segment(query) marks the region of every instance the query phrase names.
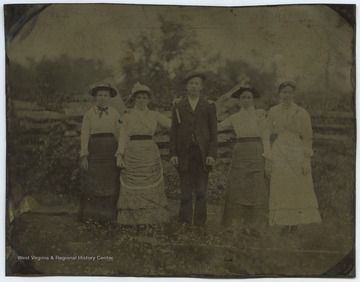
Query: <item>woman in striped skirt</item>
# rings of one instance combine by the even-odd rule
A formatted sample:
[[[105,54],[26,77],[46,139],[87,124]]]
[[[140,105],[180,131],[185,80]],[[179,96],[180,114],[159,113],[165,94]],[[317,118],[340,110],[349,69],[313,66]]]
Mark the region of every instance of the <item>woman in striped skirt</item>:
[[[158,125],[169,128],[171,123],[170,119],[160,113],[148,109],[148,104],[153,92],[147,86],[137,83],[133,88],[130,98],[134,101],[134,108],[124,115],[121,128],[118,151],[116,152],[118,165],[122,170],[120,180],[121,184],[120,195],[118,203],[118,215],[117,219],[118,223],[125,225],[148,225],[158,223],[166,223],[169,219],[169,215],[167,209],[167,201],[163,178],[163,172],[159,149],[153,139],[156,130]]]

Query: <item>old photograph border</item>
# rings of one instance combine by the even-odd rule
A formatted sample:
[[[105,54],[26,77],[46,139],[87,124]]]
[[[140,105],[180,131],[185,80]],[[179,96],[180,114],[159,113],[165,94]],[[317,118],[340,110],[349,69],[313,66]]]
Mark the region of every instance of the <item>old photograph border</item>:
[[[342,9],[341,9],[336,12],[339,12],[339,15],[343,16],[345,15],[344,19],[355,19],[350,16],[349,18],[349,14],[347,14],[346,10]],[[32,202],[32,200],[33,199],[29,198],[24,202],[26,202],[25,205],[30,208],[34,204],[35,206],[39,204],[38,202]],[[44,261],[46,256],[38,256],[35,254],[34,258],[35,257],[39,257],[39,258],[43,257],[43,259]],[[84,257],[89,260],[90,260],[90,256],[83,255],[85,256],[82,257]],[[100,256],[102,257],[111,257],[105,254],[103,255]],[[233,277],[232,275],[228,276],[225,275],[224,277],[228,278]],[[195,275],[198,277],[204,277],[204,276],[200,274],[201,275]],[[251,275],[249,276],[252,277],[258,277],[255,275],[256,276]],[[236,276],[235,274],[235,277],[243,277],[245,276]],[[190,276],[185,274],[184,274],[184,276]],[[71,274],[66,274],[69,275],[73,275]],[[148,276],[149,275],[145,275],[143,276]],[[209,98],[213,98],[215,97],[211,97]],[[66,255],[63,256],[64,257],[66,257]],[[11,130],[11,126],[10,129],[8,130]],[[354,81],[351,82],[354,83]],[[128,87],[130,87],[129,84]],[[341,263],[340,260],[339,263]],[[121,273],[120,276],[122,276]],[[127,276],[127,274],[124,275]],[[354,72],[353,74],[355,75]],[[129,89],[128,92],[130,91]],[[50,211],[53,212],[55,211]],[[28,256],[23,256],[26,257]],[[61,257],[62,257],[62,256],[58,256]],[[67,256],[70,257],[72,256]],[[354,271],[353,274],[354,276]],[[336,273],[335,276],[336,278]],[[133,275],[128,275],[131,276]],[[309,275],[304,275],[307,276]],[[298,2],[297,4],[299,4]],[[302,2],[301,4],[303,4]],[[19,232],[21,232],[20,230]],[[31,257],[30,255],[29,257]],[[144,275],[140,275],[142,276]],[[176,274],[175,276],[177,276]],[[180,276],[182,276],[181,274]],[[312,276],[311,274],[310,276]],[[11,108],[10,109],[11,111]],[[331,120],[331,117],[330,118]],[[354,125],[355,127],[355,124]],[[9,143],[9,140],[8,141]],[[9,163],[8,164],[9,166]],[[215,196],[216,198],[216,195]],[[5,231],[4,232],[5,234]],[[156,273],[155,274],[156,276]]]

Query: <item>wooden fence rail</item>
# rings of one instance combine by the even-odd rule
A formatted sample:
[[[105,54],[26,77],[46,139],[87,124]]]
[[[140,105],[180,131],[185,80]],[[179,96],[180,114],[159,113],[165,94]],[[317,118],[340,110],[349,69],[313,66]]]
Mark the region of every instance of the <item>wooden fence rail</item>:
[[[27,136],[34,145],[45,142],[46,135],[54,131],[60,132],[63,137],[79,138],[81,129],[82,116],[91,105],[80,103],[78,107],[73,103],[59,112],[49,111],[32,103],[18,101],[14,104],[14,117],[9,118],[15,118],[21,130],[23,137]],[[355,117],[353,113],[349,112],[319,112],[311,114],[312,124],[314,132],[314,141],[325,140],[354,144],[355,138]],[[228,154],[229,149],[225,148],[235,140],[235,134],[231,131],[222,131],[218,133],[219,151],[219,156]],[[155,136],[154,139],[158,145],[163,155],[168,154],[169,132],[160,129]],[[171,112],[164,112],[165,116],[170,116]]]

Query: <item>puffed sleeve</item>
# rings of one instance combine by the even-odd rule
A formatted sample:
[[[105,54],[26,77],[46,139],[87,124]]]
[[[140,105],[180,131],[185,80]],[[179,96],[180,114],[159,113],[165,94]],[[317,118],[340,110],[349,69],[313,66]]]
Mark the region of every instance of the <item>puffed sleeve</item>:
[[[271,108],[268,114],[266,121],[266,127],[265,129],[266,133],[270,136],[273,132],[274,134],[275,129],[274,122],[274,118],[275,112],[274,108],[275,107]]]
[[[120,128],[120,133],[118,143],[118,149],[115,155],[117,156],[120,155],[124,155],[125,149],[125,147],[128,141],[129,137],[128,130],[129,116],[128,114],[124,114],[122,120],[122,122]]]
[[[217,128],[217,118],[216,107],[214,104],[210,104],[209,107],[208,116],[208,120],[209,132],[210,140],[208,152],[207,156],[216,159],[217,155],[217,146],[218,148],[217,133],[218,129]]]
[[[264,150],[263,156],[266,158],[271,159],[270,142],[270,135],[268,130],[267,129],[267,123],[266,114],[264,110],[263,109],[259,109],[258,112],[258,123],[261,136],[264,149]]]
[[[179,126],[181,122],[181,118],[179,112],[178,106],[176,105],[174,105],[172,109],[171,128],[170,133],[169,152],[170,157],[177,156],[178,154],[177,150],[178,134]]]
[[[158,112],[156,112],[158,123],[163,127],[167,129],[170,129],[171,127],[171,119],[162,114]]]
[[[232,115],[230,116],[224,120],[219,123],[218,123],[217,127],[219,132],[220,131],[225,130],[233,128],[232,121]]]
[[[304,109],[301,110],[300,123],[300,133],[303,139],[304,151],[305,156],[309,157],[313,155],[312,144],[313,135],[311,121],[310,114],[309,116],[308,112]]]
[[[82,123],[80,140],[81,144],[80,157],[88,156],[88,146],[90,135],[90,125],[91,127],[90,120],[90,112],[88,112],[84,115]]]
[[[275,124],[274,120],[275,120],[276,111],[274,107],[273,107],[270,109],[265,122],[265,127],[264,132],[262,136],[263,143],[264,149],[264,157],[270,159],[272,158],[271,151],[271,135],[275,133]]]
[[[116,110],[114,120],[114,136],[115,136],[117,141],[119,141],[120,130],[122,121],[121,120],[120,115]]]

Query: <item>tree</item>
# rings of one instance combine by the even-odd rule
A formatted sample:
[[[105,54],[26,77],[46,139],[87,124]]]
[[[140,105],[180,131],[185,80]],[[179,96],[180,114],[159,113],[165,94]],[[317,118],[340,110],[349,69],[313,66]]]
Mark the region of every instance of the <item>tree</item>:
[[[127,42],[129,56],[123,59],[122,65],[125,78],[119,87],[121,93],[129,94],[133,85],[137,82],[148,85],[154,92],[153,107],[160,109],[170,109],[174,97],[183,95],[183,88],[178,86],[181,84],[181,74],[192,69],[197,68],[200,64],[201,52],[202,52],[193,30],[184,24],[185,20],[180,23],[175,20],[160,16],[158,18],[160,26],[158,30],[142,33],[135,40],[131,40]],[[125,102],[128,97],[124,97]]]

